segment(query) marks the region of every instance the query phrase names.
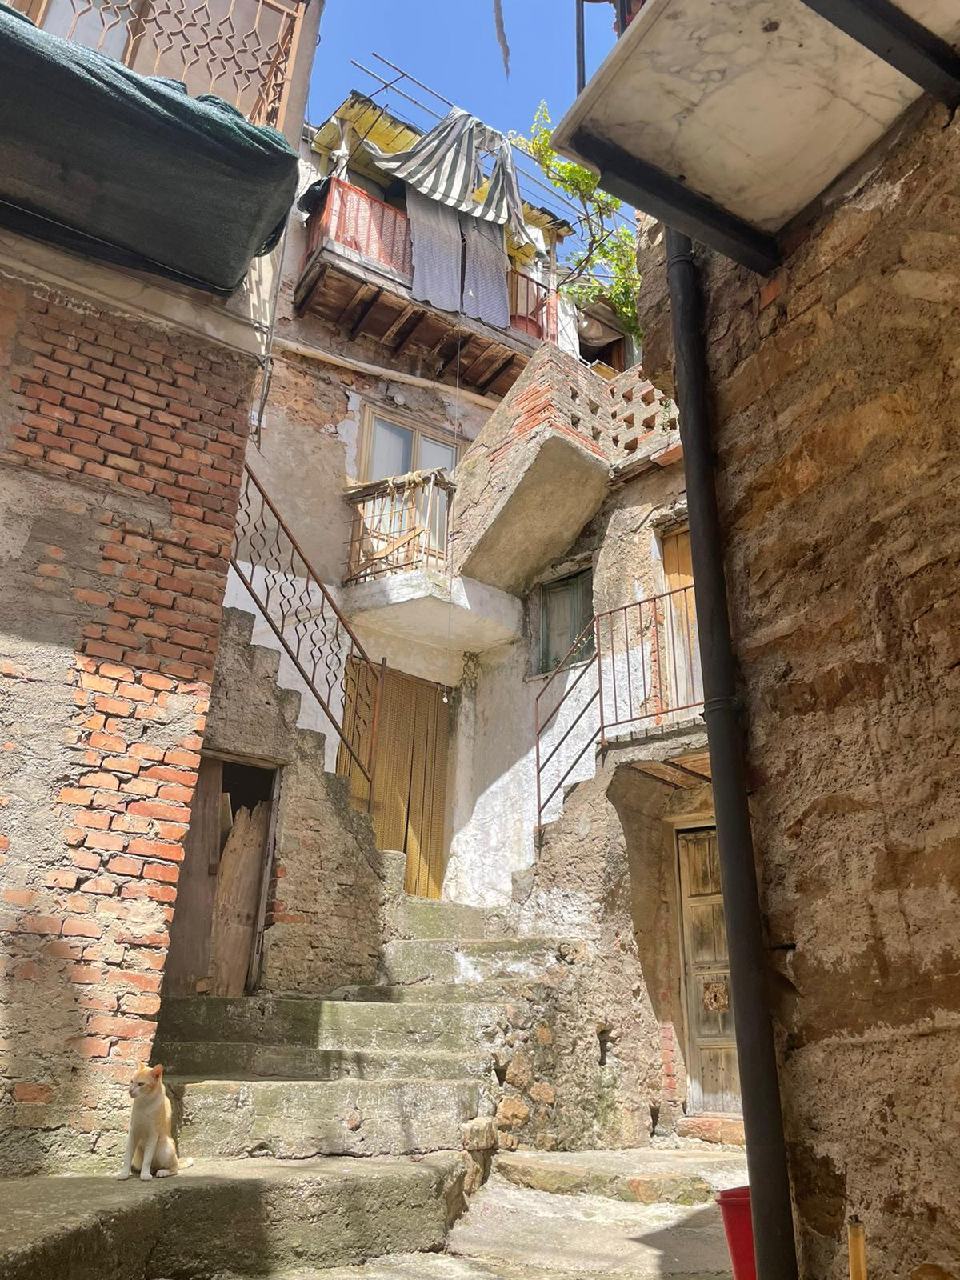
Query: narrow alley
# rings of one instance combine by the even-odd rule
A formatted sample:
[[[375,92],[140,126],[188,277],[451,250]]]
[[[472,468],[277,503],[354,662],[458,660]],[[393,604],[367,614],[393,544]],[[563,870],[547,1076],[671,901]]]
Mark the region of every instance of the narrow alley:
[[[958,566],[960,15],[932,0],[498,0],[475,6],[333,0],[12,0],[0,16],[0,1280],[960,1280],[959,1067]]]

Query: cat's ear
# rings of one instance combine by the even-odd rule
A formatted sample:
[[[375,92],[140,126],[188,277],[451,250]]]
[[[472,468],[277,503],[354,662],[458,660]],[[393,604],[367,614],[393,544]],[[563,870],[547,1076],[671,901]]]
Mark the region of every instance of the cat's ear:
[[[163,1069],[162,1065],[158,1064],[151,1069],[151,1073],[154,1079],[158,1080],[162,1077]]]

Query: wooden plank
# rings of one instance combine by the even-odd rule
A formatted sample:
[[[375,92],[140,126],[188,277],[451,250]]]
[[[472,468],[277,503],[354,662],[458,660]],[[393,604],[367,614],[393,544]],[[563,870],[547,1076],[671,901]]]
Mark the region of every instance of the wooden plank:
[[[258,986],[261,973],[265,923],[275,852],[277,827],[283,772],[279,767],[274,772],[273,782],[271,792],[269,821],[263,859],[254,941],[247,977],[246,988],[247,992],[253,992]]]
[[[203,757],[199,767],[197,783],[192,802],[190,824],[184,843],[184,859],[181,867],[163,987],[166,996],[191,996],[197,993],[197,984],[207,979],[210,956],[210,940],[217,883],[216,874],[220,851],[222,766],[218,759]]]
[[[210,993],[219,996],[238,996],[244,993],[255,937],[260,884],[269,816],[269,804],[261,802],[252,812],[245,808],[239,809],[222,853],[214,907],[210,947]]]
[[[349,335],[352,338],[357,337],[361,332],[368,317],[381,296],[383,291],[382,289],[376,289],[366,301],[361,308],[359,313],[350,328]]]

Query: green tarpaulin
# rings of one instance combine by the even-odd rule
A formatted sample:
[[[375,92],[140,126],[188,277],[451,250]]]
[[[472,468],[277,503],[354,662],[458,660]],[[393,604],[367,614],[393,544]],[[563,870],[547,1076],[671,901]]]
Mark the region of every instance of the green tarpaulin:
[[[29,20],[0,2],[0,224],[91,256],[156,272],[217,293],[230,293],[243,280],[252,258],[274,247],[297,189],[297,157],[282,135],[270,128],[253,126],[229,104],[209,95],[191,98],[177,81],[140,76],[110,58],[37,29]]]

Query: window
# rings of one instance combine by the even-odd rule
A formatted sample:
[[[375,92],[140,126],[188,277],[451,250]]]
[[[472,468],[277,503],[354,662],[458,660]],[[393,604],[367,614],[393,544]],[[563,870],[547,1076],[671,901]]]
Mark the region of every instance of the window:
[[[457,465],[457,444],[413,426],[386,419],[377,414],[370,414],[363,480],[369,482],[402,475],[412,471],[443,468],[450,472]]]
[[[540,654],[540,672],[545,673],[552,671],[569,655],[568,664],[585,661],[594,655],[594,637],[592,631],[588,633],[575,651],[570,653],[572,646],[593,616],[592,570],[587,570],[543,585],[540,590],[541,635]]]

